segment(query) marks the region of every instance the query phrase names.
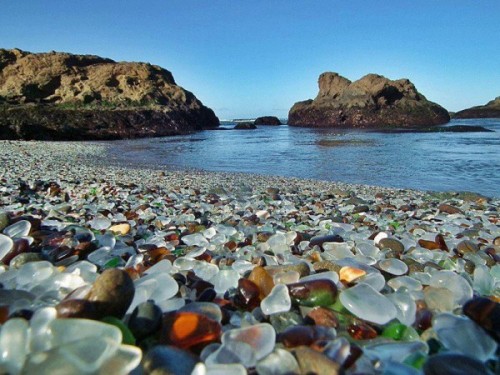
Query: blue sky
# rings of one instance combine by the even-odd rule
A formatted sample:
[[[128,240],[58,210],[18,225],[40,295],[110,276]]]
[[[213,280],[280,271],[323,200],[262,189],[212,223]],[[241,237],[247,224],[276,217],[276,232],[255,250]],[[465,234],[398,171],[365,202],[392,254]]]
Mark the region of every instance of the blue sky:
[[[0,15],[0,48],[21,48],[31,52],[58,51],[101,55],[119,61],[144,61],[159,65],[171,71],[178,84],[191,91],[222,119],[274,115],[285,117],[294,102],[316,97],[317,92],[317,78],[323,71],[334,71],[354,81],[367,73],[378,73],[393,79],[408,77],[426,97],[453,111],[485,103],[500,94],[500,0],[262,0],[119,0],[80,1],[58,0],[3,0]]]

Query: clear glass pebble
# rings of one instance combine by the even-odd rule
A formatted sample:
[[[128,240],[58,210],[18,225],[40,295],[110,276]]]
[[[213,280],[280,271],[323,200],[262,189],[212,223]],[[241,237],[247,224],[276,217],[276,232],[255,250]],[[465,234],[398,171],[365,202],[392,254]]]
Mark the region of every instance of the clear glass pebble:
[[[364,347],[364,353],[373,360],[391,361],[398,362],[402,362],[412,354],[419,353],[426,355],[429,350],[428,346],[425,342],[417,341],[405,342],[399,341],[397,342],[381,343],[369,344]]]
[[[276,284],[273,288],[270,294],[264,298],[261,302],[260,306],[264,314],[269,315],[289,311],[291,307],[291,299],[288,291],[288,287],[284,284]]]
[[[471,286],[463,277],[459,275],[454,272],[447,270],[441,270],[443,271],[438,271],[433,274],[430,281],[430,285],[439,288],[446,288],[450,290],[454,298],[454,305],[463,305],[467,301],[472,298],[473,294],[473,290]]]
[[[359,277],[358,283],[361,284],[366,284],[370,286],[376,290],[376,291],[380,291],[385,287],[386,283],[384,276],[378,272],[371,272],[364,276],[360,278]]]
[[[422,283],[414,278],[413,277],[405,276],[400,276],[391,279],[387,281],[387,285],[391,287],[392,289],[396,291],[400,289],[400,288],[404,288],[407,290],[413,291],[417,291],[422,290]]]
[[[481,327],[471,320],[465,317],[458,316],[448,313],[443,313],[434,317],[433,322],[433,328],[442,344],[449,350],[473,357],[483,362],[494,357],[497,348],[497,344],[494,339],[489,336]]]
[[[210,281],[214,286],[215,291],[221,294],[225,293],[229,288],[234,288],[238,285],[238,281],[240,277],[238,273],[232,269],[225,270],[220,270]]]
[[[154,300],[155,302],[159,302],[170,298],[177,294],[179,286],[173,277],[166,273],[155,272],[142,277],[134,282],[136,288],[141,286],[143,284],[147,284],[149,293],[148,298]],[[154,281],[154,283],[150,282]]]
[[[256,363],[255,350],[248,344],[244,342],[240,341],[235,341],[228,344],[223,344],[215,351],[208,356],[205,361],[206,365],[223,364],[232,364],[237,363],[243,365],[245,368],[254,367]]]
[[[369,285],[362,283],[344,290],[340,294],[340,301],[351,313],[360,318],[378,324],[384,324],[397,317],[397,310],[393,303],[386,297]]]
[[[385,295],[395,306],[397,310],[396,318],[403,324],[407,326],[411,326],[415,321],[417,308],[416,303],[409,293],[403,292],[397,292],[390,294]]]
[[[301,282],[306,281],[324,279],[330,280],[334,282],[336,285],[339,281],[339,275],[337,272],[333,271],[325,271],[327,272],[323,272],[317,273],[302,277],[300,280]]]
[[[455,300],[453,294],[449,289],[445,288],[435,287],[429,286],[423,291],[424,295],[424,299],[427,305],[431,310],[435,310],[441,312],[452,311],[456,305]]]
[[[25,220],[21,220],[7,227],[3,230],[3,233],[7,236],[11,238],[19,238],[23,237],[28,236],[29,233],[31,229],[31,224],[29,221]]]
[[[259,361],[256,366],[257,373],[260,375],[284,375],[300,373],[300,369],[298,364],[294,356],[288,351],[277,347],[274,351]]]
[[[206,281],[208,281],[213,278],[217,275],[219,271],[219,267],[217,265],[201,261],[196,263],[196,264],[193,268],[195,275]]]
[[[23,265],[17,272],[16,281],[19,286],[23,286],[37,284],[50,277],[54,272],[54,266],[50,262],[46,261],[39,261],[37,262],[30,262]]]
[[[480,295],[488,296],[493,295],[495,287],[495,283],[493,277],[490,273],[489,267],[485,266],[478,266],[474,269],[473,278],[473,289]]]
[[[1,259],[11,250],[13,246],[13,242],[11,238],[5,235],[1,234],[0,235],[0,259]]]
[[[182,237],[181,240],[188,246],[208,247],[209,243],[205,237],[200,233],[195,233],[193,234],[187,235]]]
[[[239,364],[214,364],[206,366],[204,375],[247,375],[247,370],[243,365]]]
[[[25,358],[28,353],[29,343],[29,327],[26,319],[14,318],[9,320],[1,327],[0,334],[0,369],[2,368],[11,374],[18,374],[22,368]]]
[[[245,342],[253,348],[255,352],[255,356],[257,361],[271,353],[275,345],[276,333],[273,327],[267,323],[263,323],[243,328],[230,330],[223,334],[221,340],[223,344],[230,345],[235,342]]]
[[[402,261],[398,259],[392,258],[390,259],[381,260],[378,264],[381,270],[393,275],[398,276],[404,275],[408,270],[408,266]]]
[[[88,223],[92,229],[99,230],[104,230],[108,229],[111,225],[112,224],[111,220],[103,216],[99,217],[96,217],[90,221]]]
[[[288,284],[297,282],[300,278],[300,276],[299,272],[295,271],[291,270],[293,271],[281,272],[274,275],[273,274],[273,279],[275,284]]]

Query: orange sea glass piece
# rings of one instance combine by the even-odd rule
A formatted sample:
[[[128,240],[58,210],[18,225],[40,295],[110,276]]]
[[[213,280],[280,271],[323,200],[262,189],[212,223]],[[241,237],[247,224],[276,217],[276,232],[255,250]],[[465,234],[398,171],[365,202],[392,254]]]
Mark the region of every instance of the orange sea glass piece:
[[[160,341],[164,344],[176,346],[183,349],[189,349],[195,346],[198,348],[213,342],[219,342],[222,332],[220,323],[207,317],[207,316],[193,312],[175,312],[165,314],[163,320],[162,331]]]

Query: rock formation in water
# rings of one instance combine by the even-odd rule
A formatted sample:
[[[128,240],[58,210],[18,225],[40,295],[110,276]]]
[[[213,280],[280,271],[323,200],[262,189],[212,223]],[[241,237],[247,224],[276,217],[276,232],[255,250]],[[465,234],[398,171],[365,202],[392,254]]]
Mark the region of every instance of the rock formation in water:
[[[219,121],[212,110],[206,107],[190,92],[177,85],[171,73],[163,68],[146,63],[118,62],[96,56],[52,52],[35,54],[16,49],[10,50],[0,49],[0,139],[82,140],[89,139],[112,139],[159,136],[179,134],[191,131],[219,127]]]
[[[500,118],[500,96],[482,106],[477,106],[473,107],[457,112],[453,115],[453,118]]]
[[[234,128],[236,130],[251,130],[256,129],[256,125],[254,123],[250,122],[240,122],[236,124]]]
[[[349,127],[362,128],[385,127],[415,127],[437,125],[447,123],[450,118],[448,112],[439,105],[429,101],[417,91],[415,87],[408,79],[390,80],[382,76],[374,74],[368,74],[357,81],[352,82],[336,73],[327,72],[320,75],[318,82],[319,86],[319,93],[315,99],[299,102],[293,105],[289,113],[288,124],[294,126],[325,127]]]
[[[254,122],[255,125],[282,125],[281,121],[276,117],[274,116],[265,116],[261,117],[258,117]]]

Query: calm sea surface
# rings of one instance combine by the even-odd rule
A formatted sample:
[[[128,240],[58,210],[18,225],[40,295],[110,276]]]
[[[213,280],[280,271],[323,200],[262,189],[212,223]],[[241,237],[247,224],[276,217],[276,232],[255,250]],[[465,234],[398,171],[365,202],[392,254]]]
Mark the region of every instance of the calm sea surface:
[[[500,197],[500,119],[480,119],[476,120],[455,120],[446,125],[481,125],[496,132],[482,133],[383,133],[322,129],[313,129],[282,126],[262,126],[255,130],[206,131],[184,136],[113,142],[109,157],[117,162],[140,165],[163,166],[176,169],[200,169],[210,171],[240,172],[308,178],[391,187],[441,191],[449,190],[477,192],[489,196]]]

